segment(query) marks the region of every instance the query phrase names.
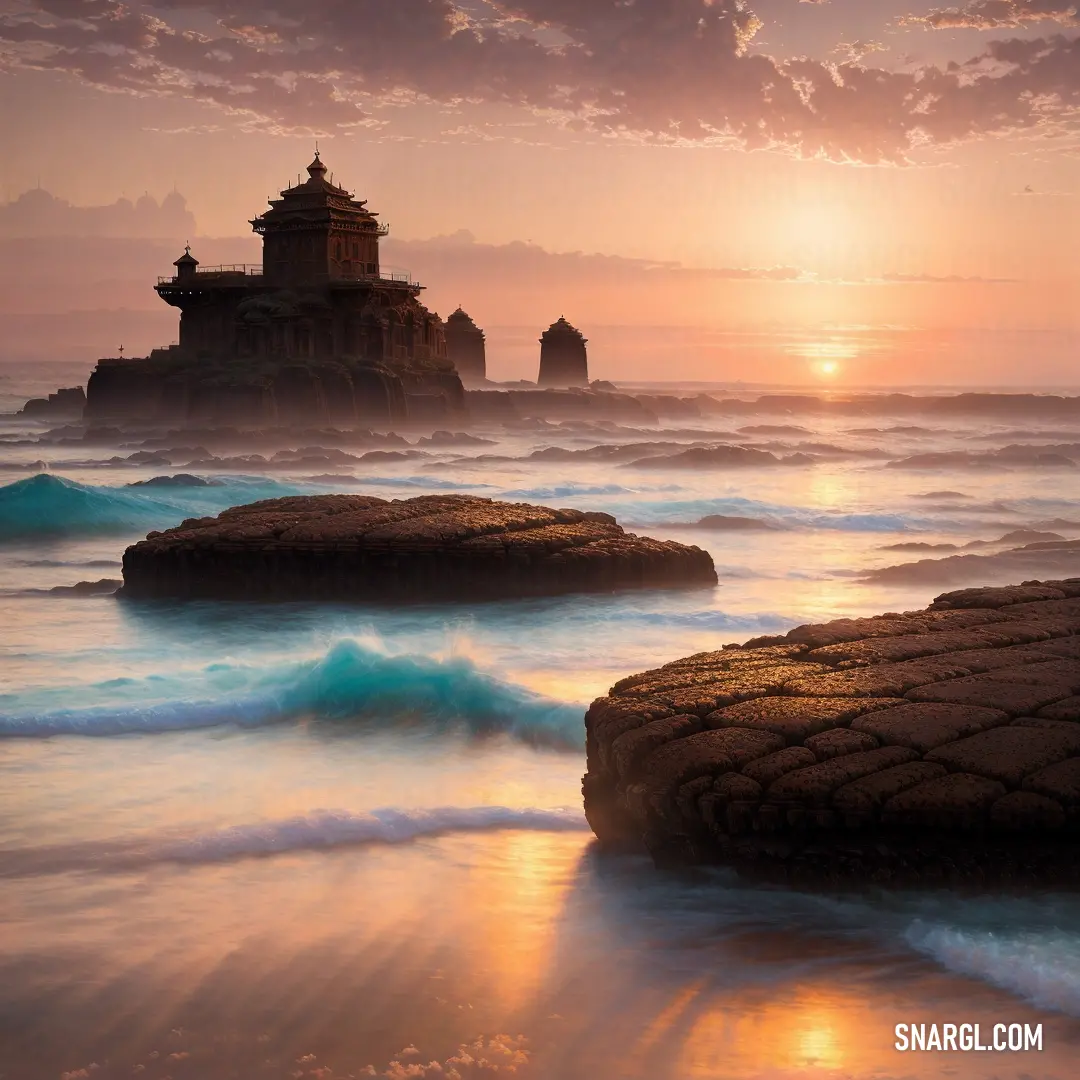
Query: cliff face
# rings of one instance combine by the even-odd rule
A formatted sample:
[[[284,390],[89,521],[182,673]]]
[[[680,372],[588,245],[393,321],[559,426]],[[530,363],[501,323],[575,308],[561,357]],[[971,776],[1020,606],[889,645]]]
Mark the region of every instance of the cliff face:
[[[202,422],[261,425],[378,423],[451,419],[465,412],[465,392],[455,371],[437,365],[393,368],[347,360],[254,365],[203,362],[162,349],[147,359],[101,360],[87,384],[86,419],[94,422],[129,420],[175,422]]]
[[[642,424],[658,424],[661,413],[649,406],[661,400],[623,393],[595,392],[585,389],[547,389],[469,390],[465,394],[470,414],[476,418],[492,420],[585,418],[610,420]],[[663,400],[667,412],[679,400],[673,396]]]

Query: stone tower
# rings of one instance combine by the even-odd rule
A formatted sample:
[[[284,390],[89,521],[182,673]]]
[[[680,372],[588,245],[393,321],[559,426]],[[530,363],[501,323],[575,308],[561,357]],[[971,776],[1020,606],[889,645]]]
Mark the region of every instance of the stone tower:
[[[202,266],[188,250],[174,263],[175,274],[158,279],[155,289],[163,301],[180,311],[179,343],[141,358],[102,359],[88,381],[86,415],[92,418],[134,418],[172,423],[189,421],[266,426],[445,421],[465,411],[463,383],[447,357],[444,322],[419,301],[423,288],[406,273],[379,266],[379,240],[388,230],[359,198],[333,183],[317,151],[305,178],[281,191],[268,210],[249,222],[263,242],[263,264]]]
[[[589,386],[586,341],[581,332],[567,322],[566,318],[561,316],[540,338],[541,350],[539,372],[537,383],[538,387],[568,387]]]
[[[159,280],[156,290],[163,300],[181,311],[179,346],[193,356],[281,363],[299,360],[356,361],[394,365],[433,365],[449,371],[443,322],[418,301],[423,288],[403,272],[384,272],[379,262],[379,241],[389,230],[365,204],[327,179],[327,169],[317,152],[304,181],[283,190],[267,211],[249,222],[264,243],[262,265],[201,267],[188,250],[176,263],[176,276]]]
[[[251,222],[254,231],[263,237],[263,273],[267,284],[288,287],[322,285],[335,280],[376,280],[380,277],[379,240],[389,231],[366,206],[366,201],[353,198],[347,190],[337,187],[327,180],[327,168],[317,153],[307,169],[309,180],[281,192],[281,198],[270,202],[270,209]]]
[[[486,357],[484,332],[478,327],[470,316],[459,306],[446,320],[445,330],[447,354],[463,381],[469,383],[483,382],[486,378]]]

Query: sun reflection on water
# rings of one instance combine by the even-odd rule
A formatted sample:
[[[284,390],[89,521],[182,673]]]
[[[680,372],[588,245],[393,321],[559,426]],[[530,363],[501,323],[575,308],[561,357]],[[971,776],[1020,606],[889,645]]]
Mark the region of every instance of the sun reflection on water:
[[[696,1019],[681,1048],[678,1073],[688,1077],[800,1075],[813,1077],[830,1075],[836,1070],[856,1066],[860,1043],[850,1019],[865,1008],[856,998],[824,994],[816,989],[795,989],[794,995],[756,1005],[752,1002],[737,1003],[718,997],[717,1005],[708,1007]]]

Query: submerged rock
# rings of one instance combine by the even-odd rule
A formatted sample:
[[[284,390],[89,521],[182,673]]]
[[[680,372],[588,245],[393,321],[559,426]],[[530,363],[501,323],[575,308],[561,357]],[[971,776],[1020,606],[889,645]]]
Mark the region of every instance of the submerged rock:
[[[86,402],[85,392],[81,386],[72,388],[62,388],[44,398],[32,399],[26,402],[19,415],[36,419],[51,420],[70,418],[78,419],[82,417]]]
[[[795,454],[783,460],[770,452],[742,446],[722,445],[713,447],[695,447],[668,455],[646,457],[627,463],[630,468],[667,468],[706,469],[774,466],[784,463],[803,464],[812,461],[807,455]]]
[[[55,586],[48,590],[51,595],[58,596],[89,596],[110,595],[116,593],[122,585],[122,581],[115,579],[99,579],[97,582],[82,581],[70,586]]]
[[[156,476],[147,480],[129,483],[127,487],[200,487],[223,486],[223,482],[214,480],[208,480],[191,474],[179,473],[180,474]]]
[[[592,704],[585,718],[588,762],[583,788],[586,816],[600,841],[646,847],[660,863],[726,863],[746,874],[787,881],[985,884],[1038,882],[1080,887],[1080,578],[945,593],[924,611],[839,620],[690,657],[623,680]]]
[[[780,530],[782,526],[765,520],[745,516],[716,514],[702,517],[690,527],[713,530],[730,531],[769,530],[775,531]]]
[[[154,532],[124,553],[124,596],[135,597],[432,601],[475,600],[607,591],[635,587],[703,587],[718,583],[711,556],[700,548],[626,533],[610,515],[503,502],[463,495],[435,495],[389,501],[369,496],[336,494],[272,499],[226,510],[215,518],[190,519],[167,532]]]

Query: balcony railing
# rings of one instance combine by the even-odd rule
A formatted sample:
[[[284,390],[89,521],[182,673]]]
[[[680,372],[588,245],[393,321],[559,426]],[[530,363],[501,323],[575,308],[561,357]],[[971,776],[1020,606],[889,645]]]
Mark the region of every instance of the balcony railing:
[[[258,277],[263,275],[263,266],[259,264],[224,264],[217,266],[196,267],[195,274],[197,278],[218,277]],[[169,276],[158,276],[158,285],[175,283],[180,280],[177,274]]]
[[[398,283],[414,284],[411,275],[405,271],[385,271],[375,274],[370,274],[352,270],[342,269],[339,275],[341,279],[348,280],[371,281],[386,281]]]
[[[229,265],[209,266],[205,267],[201,266],[196,269],[196,274],[200,275],[211,274],[217,275],[228,274],[237,274],[247,276],[262,276],[264,267],[260,264],[227,264]]]
[[[419,287],[419,283],[414,280],[409,272],[402,270],[388,270],[375,274],[343,269],[334,280],[377,282],[386,282]],[[263,277],[263,266],[254,264],[235,264],[210,267],[197,267],[195,274],[196,283],[207,278],[230,277]],[[169,276],[158,276],[157,285],[180,284],[180,279],[176,274]]]

